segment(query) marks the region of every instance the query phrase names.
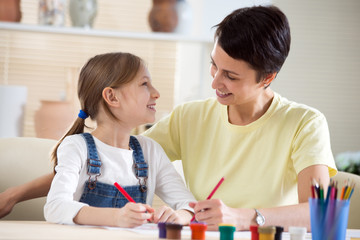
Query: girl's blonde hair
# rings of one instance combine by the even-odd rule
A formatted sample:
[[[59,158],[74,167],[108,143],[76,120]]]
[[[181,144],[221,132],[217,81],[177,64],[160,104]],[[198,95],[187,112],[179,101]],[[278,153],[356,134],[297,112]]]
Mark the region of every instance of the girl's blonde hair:
[[[93,120],[95,120],[99,112],[99,107],[102,105],[108,115],[116,120],[116,118],[110,110],[102,96],[102,91],[107,87],[115,88],[123,86],[125,84],[130,82],[134,79],[140,68],[144,63],[142,59],[130,53],[115,52],[113,53],[109,53],[97,55],[92,58],[82,67],[78,82],[78,96],[82,110]],[[57,164],[57,149],[65,137],[70,135],[83,133],[86,126],[85,123],[85,119],[78,117],[75,121],[70,129],[60,140],[55,147],[51,155],[54,162],[54,168]]]

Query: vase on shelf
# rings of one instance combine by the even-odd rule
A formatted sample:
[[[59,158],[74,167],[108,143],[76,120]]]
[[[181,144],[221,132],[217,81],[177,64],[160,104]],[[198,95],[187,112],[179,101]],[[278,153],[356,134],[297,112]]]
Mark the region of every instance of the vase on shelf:
[[[60,26],[64,26],[65,24],[65,12],[66,0],[40,0],[39,3],[39,10],[38,21],[40,25]]]
[[[75,108],[71,102],[63,101],[54,101],[42,100],[40,107],[35,113],[34,119],[35,123],[35,127],[36,137],[52,139],[59,140],[63,137],[70,128],[77,117]]]
[[[176,7],[177,0],[152,0],[153,4],[148,17],[149,24],[153,32],[173,32],[176,27],[178,23],[178,17]]]
[[[0,21],[15,22],[20,22],[21,18],[20,1],[21,0],[0,0]]]
[[[96,16],[97,12],[97,0],[70,0],[69,3],[69,14],[71,19],[72,25],[72,26],[77,27],[92,28],[94,20]]]

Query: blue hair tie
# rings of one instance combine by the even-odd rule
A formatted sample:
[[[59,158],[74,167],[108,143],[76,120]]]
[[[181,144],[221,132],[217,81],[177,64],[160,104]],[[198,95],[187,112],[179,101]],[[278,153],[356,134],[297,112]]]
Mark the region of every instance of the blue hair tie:
[[[85,120],[88,116],[88,114],[82,110],[81,109],[78,115],[78,117]]]

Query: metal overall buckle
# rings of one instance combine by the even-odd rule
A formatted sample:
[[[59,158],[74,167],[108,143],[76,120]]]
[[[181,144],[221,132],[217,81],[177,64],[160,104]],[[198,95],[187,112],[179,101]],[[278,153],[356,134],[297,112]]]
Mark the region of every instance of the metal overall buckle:
[[[96,164],[92,164],[91,161],[92,160],[100,161],[96,159],[88,159],[87,162],[88,166],[88,170],[87,174],[89,175],[88,184],[88,188],[91,190],[93,190],[96,186],[97,179],[101,174],[100,170],[99,173],[94,173],[91,171],[89,171],[89,166],[92,167],[96,167],[96,168],[101,166],[101,161],[98,165]],[[91,178],[93,175],[95,179],[93,181]]]
[[[137,179],[138,179],[140,187],[139,185],[139,187],[140,191],[144,193],[145,191],[146,193],[147,189],[146,182],[148,177],[147,176],[145,177],[139,177],[138,174],[135,174]],[[145,163],[138,163],[140,164],[134,163],[135,172],[138,173],[143,170],[148,170],[148,168],[146,167],[140,167],[140,166]],[[143,181],[140,180],[143,179]]]

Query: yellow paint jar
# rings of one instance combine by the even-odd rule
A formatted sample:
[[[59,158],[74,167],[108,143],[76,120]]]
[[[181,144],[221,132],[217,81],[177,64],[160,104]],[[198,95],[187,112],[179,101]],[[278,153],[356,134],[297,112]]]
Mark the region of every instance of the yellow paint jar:
[[[259,240],[274,240],[276,229],[274,226],[260,227],[259,225],[258,230],[259,236]]]

